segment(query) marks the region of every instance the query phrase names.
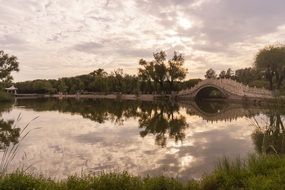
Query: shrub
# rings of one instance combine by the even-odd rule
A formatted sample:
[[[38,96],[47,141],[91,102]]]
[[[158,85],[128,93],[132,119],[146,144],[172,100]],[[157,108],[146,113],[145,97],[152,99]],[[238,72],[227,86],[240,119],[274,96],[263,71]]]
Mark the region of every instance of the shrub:
[[[0,102],[8,102],[12,101],[12,99],[11,95],[3,91],[0,91]]]

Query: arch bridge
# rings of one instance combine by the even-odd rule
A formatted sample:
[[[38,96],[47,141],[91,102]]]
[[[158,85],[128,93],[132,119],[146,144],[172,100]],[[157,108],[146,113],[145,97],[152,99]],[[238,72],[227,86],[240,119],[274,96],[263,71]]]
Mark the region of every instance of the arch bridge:
[[[267,90],[263,88],[250,87],[241,83],[238,82],[231,79],[206,79],[196,84],[194,87],[180,91],[177,95],[179,99],[193,99],[201,97],[210,95],[210,93],[214,91],[218,93],[220,98],[228,99],[232,100],[253,99],[259,100],[264,99],[273,99],[272,91]]]

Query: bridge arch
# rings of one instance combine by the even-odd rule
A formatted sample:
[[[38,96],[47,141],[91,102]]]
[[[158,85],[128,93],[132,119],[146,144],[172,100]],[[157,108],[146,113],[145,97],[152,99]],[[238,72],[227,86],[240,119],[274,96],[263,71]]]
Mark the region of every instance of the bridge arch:
[[[195,93],[192,95],[196,98],[194,99],[212,98],[219,98],[224,99],[228,96],[224,89],[220,88],[221,87],[214,85],[210,85],[204,85],[197,89]]]

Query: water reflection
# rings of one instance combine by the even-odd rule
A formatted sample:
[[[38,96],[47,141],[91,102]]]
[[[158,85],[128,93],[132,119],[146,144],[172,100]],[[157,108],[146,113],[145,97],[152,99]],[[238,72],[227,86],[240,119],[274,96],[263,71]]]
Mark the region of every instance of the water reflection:
[[[265,115],[267,115],[266,120],[264,120],[259,122],[255,120],[256,127],[256,131],[252,134],[253,143],[254,141],[256,151],[261,154],[284,154],[285,152],[285,132],[283,119],[281,114],[282,112],[282,107],[278,106],[274,106],[273,108],[271,105],[270,111]]]
[[[85,118],[87,118],[99,123],[103,123],[107,121],[111,121],[119,125],[124,125],[124,121],[130,118],[137,118],[139,122],[140,134],[142,138],[150,134],[155,135],[155,141],[157,145],[164,146],[166,145],[167,138],[175,139],[175,142],[182,141],[185,136],[184,131],[187,127],[186,118],[179,113],[179,107],[177,103],[161,102],[149,102],[127,101],[103,100],[81,100],[67,99],[63,100],[55,99],[21,99],[17,101],[17,106],[38,111],[50,111],[55,110],[61,112],[66,112],[74,114],[79,114]]]
[[[0,119],[0,152],[2,149],[2,151],[4,150],[12,144],[14,145],[18,143],[19,142],[20,132],[20,128],[17,128],[14,124],[14,120],[5,121],[2,119]]]
[[[41,118],[32,125],[43,128],[34,132],[22,143],[20,155],[27,153],[30,161],[34,164],[32,169],[53,177],[61,177],[85,170],[92,172],[105,170],[109,171],[115,169],[126,170],[139,175],[159,175],[163,174],[181,178],[200,177],[204,172],[212,170],[217,160],[223,156],[242,157],[253,151],[255,145],[258,152],[284,152],[283,139],[284,129],[282,121],[284,113],[278,109],[273,110],[269,107],[251,107],[247,105],[235,104],[224,102],[149,102],[128,101],[75,99],[34,99],[30,100],[19,99],[11,111],[2,114],[5,122],[22,112],[24,118],[23,125],[39,114]],[[259,121],[268,120],[266,127],[250,127],[249,124],[255,120]],[[19,164],[23,161],[17,158]],[[9,135],[5,138],[10,140]],[[25,164],[29,166],[30,162]],[[273,149],[267,147],[275,147]]]
[[[0,118],[1,116],[2,111],[3,112],[7,112],[11,110],[12,106],[12,104],[10,103],[1,103],[0,106]]]
[[[0,175],[5,174],[10,164],[13,160],[16,155],[18,150],[18,146],[20,138],[20,128],[16,127],[14,120],[12,120],[4,121],[2,118],[0,121],[0,153],[1,157],[0,168]]]
[[[144,137],[148,135],[155,135],[155,144],[165,147],[167,143],[167,139],[173,139],[177,142],[180,141],[182,142],[185,137],[185,129],[189,127],[186,121],[187,115],[183,115],[179,111],[182,107],[186,108],[186,113],[190,115],[190,116],[195,115],[202,117],[205,121],[231,121],[243,117],[251,118],[264,112],[268,111],[268,108],[262,107],[248,107],[248,105],[230,103],[225,101],[200,101],[194,102],[190,101],[186,102],[165,102],[161,101],[153,102],[125,101],[110,100],[88,99],[19,99],[17,102],[17,107],[23,107],[26,109],[31,109],[37,111],[57,111],[65,113],[79,114],[83,117],[102,124],[107,121],[111,121],[119,125],[123,126],[125,121],[131,118],[135,118],[138,120],[140,131],[140,136]]]
[[[185,130],[188,126],[185,116],[181,115],[179,112],[179,107],[177,103],[162,102],[154,107],[146,106],[142,106],[139,112],[139,128],[142,129],[140,132],[141,137],[144,137],[150,134],[155,135],[155,143],[163,147],[165,146],[168,138],[175,139],[175,142],[182,141],[185,137]]]
[[[111,121],[119,124],[123,124],[124,120],[133,117],[137,117],[137,110],[140,104],[139,102],[131,101],[116,101],[112,100],[82,99],[78,100],[74,99],[62,99],[64,100],[56,99],[18,99],[17,102],[17,107],[23,107],[26,109],[31,109],[37,111],[57,111],[65,113],[78,114],[82,115],[83,117],[99,123],[103,123],[106,121]]]
[[[218,100],[220,101],[215,101],[199,100],[201,101],[196,101],[180,102],[180,105],[186,108],[187,108],[187,114],[192,115],[196,115],[202,117],[204,120],[212,122],[223,121],[229,121],[236,120],[236,119],[244,117],[251,118],[257,115],[264,113],[268,110],[268,107],[267,107],[248,105],[237,103],[230,103],[226,101]]]
[[[146,113],[148,117],[152,117],[154,113],[163,112],[163,114],[171,115],[177,113],[181,107],[186,108],[189,115],[197,115],[208,121],[224,121],[233,120],[245,116],[249,118],[264,112],[268,111],[268,107],[257,107],[259,106],[250,107],[247,105],[230,103],[223,101],[201,101],[175,102],[150,102],[128,101],[105,100],[91,99],[62,99],[64,100],[56,99],[19,99],[16,106],[37,111],[57,111],[65,113],[78,114],[82,115],[83,117],[99,123],[103,123],[106,121],[111,121],[123,125],[124,121],[130,118],[135,118],[145,116]]]
[[[12,107],[12,104],[8,103],[2,103],[0,107],[0,151],[2,151],[4,150],[12,144],[14,144],[18,143],[18,141],[20,134],[20,128],[16,127],[14,120],[10,120],[6,121],[5,120],[1,118],[1,113],[10,111]]]
[[[202,112],[209,114],[218,114],[222,112],[220,111],[226,110],[227,107],[229,107],[229,102],[221,100],[216,101],[202,100],[198,100],[195,102]]]

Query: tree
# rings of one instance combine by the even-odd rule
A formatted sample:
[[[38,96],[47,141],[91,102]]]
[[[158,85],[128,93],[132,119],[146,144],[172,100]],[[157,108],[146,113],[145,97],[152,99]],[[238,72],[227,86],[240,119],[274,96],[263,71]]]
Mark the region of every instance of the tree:
[[[270,86],[270,89],[273,90],[274,86],[274,82],[275,84],[277,89],[280,89],[280,85],[281,86],[285,76],[285,46],[283,45],[271,45],[260,50],[256,56],[255,62],[255,66],[258,71],[264,73],[266,78],[269,82]]]
[[[222,70],[219,75],[219,78],[226,78],[226,71],[224,70]]]
[[[228,68],[225,75],[225,78],[229,78],[228,79],[232,78],[233,74],[233,72],[231,68]]]
[[[64,93],[66,93],[68,87],[67,86],[65,82],[65,78],[61,79],[59,79],[58,91]]]
[[[206,71],[205,78],[208,79],[213,79],[217,78],[216,72],[211,68],[210,69]]]
[[[155,77],[157,80],[160,86],[160,91],[163,91],[164,89],[164,82],[167,77],[167,68],[165,63],[166,59],[166,53],[163,51],[161,51],[153,54],[154,58]]]
[[[175,82],[183,80],[186,77],[187,69],[183,67],[184,62],[184,58],[182,54],[178,54],[177,52],[174,52],[173,58],[167,61],[166,57],[166,53],[163,51],[158,52],[153,54],[154,60],[149,62],[142,59],[139,62],[140,66],[143,68],[139,68],[139,78],[141,86],[141,89],[152,89],[152,85],[154,85],[154,90],[158,91],[157,85],[159,84],[160,89],[159,87],[160,92],[166,91],[167,90],[172,91],[176,88],[174,86]],[[169,88],[165,85],[169,83]]]
[[[154,83],[155,89],[156,91],[157,89],[157,79],[155,73],[154,63],[152,62],[148,62],[143,59],[140,59],[139,64],[139,65],[143,67],[144,68],[139,68],[139,78],[143,86],[144,85],[146,84],[143,89],[144,90],[151,92],[152,90],[152,82]]]
[[[19,70],[19,64],[17,60],[17,57],[12,55],[13,56],[9,56],[9,55],[4,53],[4,51],[0,50],[0,86],[6,86],[10,84],[12,82],[13,78],[11,74],[11,72],[15,71],[18,72]]]
[[[250,68],[239,69],[235,71],[235,76],[234,76],[236,80],[240,82],[245,84],[249,84],[251,82],[256,80],[260,80],[261,79],[260,74],[259,75],[257,71],[255,71],[257,70],[252,68],[248,67]]]
[[[167,68],[168,74],[168,79],[170,83],[170,89],[173,90],[174,88],[174,82],[178,80],[180,81],[186,78],[187,69],[185,68],[183,68],[184,60],[185,62],[183,55],[176,52],[175,51],[172,59],[168,61],[168,70]]]
[[[100,68],[96,70],[95,70],[89,74],[96,77],[102,77],[100,78],[105,77],[107,76],[107,72],[103,71],[105,70]]]

